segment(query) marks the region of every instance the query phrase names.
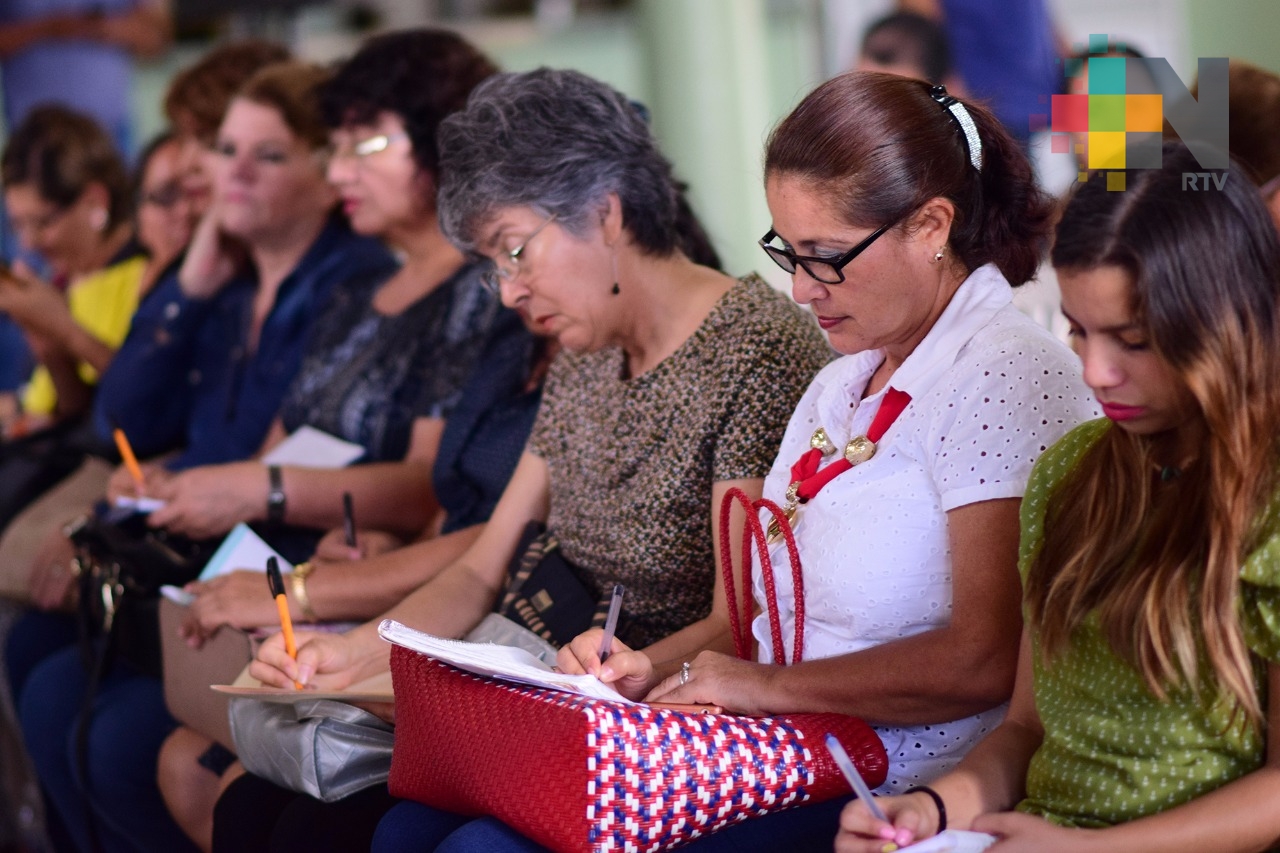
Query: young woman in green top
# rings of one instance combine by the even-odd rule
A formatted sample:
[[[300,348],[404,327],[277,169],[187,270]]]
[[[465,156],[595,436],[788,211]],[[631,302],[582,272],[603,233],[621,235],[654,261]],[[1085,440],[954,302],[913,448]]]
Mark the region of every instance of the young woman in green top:
[[[1211,192],[1182,192],[1181,175],[1201,168],[1185,146],[1167,144],[1161,169],[1129,171],[1126,191],[1109,191],[1103,175],[1081,186],[1064,211],[1052,257],[1085,378],[1108,417],[1073,430],[1040,458],[1031,476],[1021,512],[1025,626],[1014,697],[1007,719],[957,769],[925,790],[879,801],[889,820],[876,820],[861,802],[845,808],[836,851],[886,851],[950,827],[996,834],[993,853],[1064,851],[1262,850],[1280,843],[1280,702],[1267,702],[1280,692],[1280,241],[1254,186],[1234,166]]]

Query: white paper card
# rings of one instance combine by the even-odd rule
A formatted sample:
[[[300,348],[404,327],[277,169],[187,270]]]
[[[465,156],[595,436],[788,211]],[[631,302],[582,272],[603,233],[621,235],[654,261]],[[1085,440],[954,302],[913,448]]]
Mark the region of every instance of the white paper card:
[[[360,445],[340,439],[327,433],[309,426],[303,426],[292,433],[263,456],[261,461],[265,465],[292,466],[328,469],[344,468],[364,455],[364,448]]]
[[[292,572],[293,566],[244,523],[239,523],[227,535],[198,577],[203,581],[240,569],[246,569],[265,572],[268,558],[275,557],[278,561],[282,573]]]
[[[167,502],[159,499],[142,496],[138,497],[120,496],[113,501],[114,507],[132,509],[139,513],[149,513],[161,509],[166,506]]]
[[[934,836],[903,848],[916,853],[980,853],[997,842],[997,837],[989,834],[962,830],[947,830]]]
[[[195,600],[196,596],[175,585],[162,585],[159,591],[164,597],[182,606],[190,606]]]
[[[513,682],[552,689],[598,699],[635,705],[593,675],[571,675],[558,672],[524,649],[487,643],[475,643],[441,638],[415,630],[393,620],[382,620],[378,632],[385,640],[471,672]]]

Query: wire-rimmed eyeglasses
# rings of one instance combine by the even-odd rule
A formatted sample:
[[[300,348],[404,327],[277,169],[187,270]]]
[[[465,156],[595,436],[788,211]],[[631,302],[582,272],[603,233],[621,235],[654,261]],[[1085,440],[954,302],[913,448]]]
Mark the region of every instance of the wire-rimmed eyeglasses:
[[[519,265],[522,254],[530,242],[552,222],[556,219],[556,214],[552,214],[528,235],[521,244],[508,251],[500,252],[497,258],[487,258],[488,263],[480,278],[483,285],[492,292],[498,292],[502,281],[514,278],[519,272]]]

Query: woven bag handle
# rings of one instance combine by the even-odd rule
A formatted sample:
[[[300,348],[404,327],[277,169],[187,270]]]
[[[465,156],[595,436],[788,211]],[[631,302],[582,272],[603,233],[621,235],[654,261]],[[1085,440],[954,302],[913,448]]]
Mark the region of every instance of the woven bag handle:
[[[749,659],[748,635],[752,612],[751,572],[753,542],[759,555],[775,664],[786,665],[773,565],[764,528],[757,511],[762,508],[770,512],[779,525],[786,543],[792,577],[795,605],[795,620],[792,662],[797,664],[802,657],[805,614],[801,564],[793,532],[782,508],[774,502],[764,498],[754,501],[741,489],[732,488],[725,494],[720,507],[720,548],[721,566],[736,655],[742,660]],[[741,604],[737,603],[736,583],[733,570],[730,524],[732,510],[734,502],[742,504],[745,512],[741,567],[742,583]]]

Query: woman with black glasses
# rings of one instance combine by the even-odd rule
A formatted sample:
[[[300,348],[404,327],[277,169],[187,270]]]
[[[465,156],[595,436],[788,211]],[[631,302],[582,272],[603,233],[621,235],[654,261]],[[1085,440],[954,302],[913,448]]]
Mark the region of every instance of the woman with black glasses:
[[[1031,466],[1044,448],[1096,411],[1069,352],[1011,304],[1011,287],[1032,278],[1047,233],[1048,209],[1022,152],[985,109],[969,106],[917,80],[852,72],[823,84],[775,129],[765,154],[766,191],[773,226],[761,242],[770,257],[793,276],[793,296],[813,312],[841,357],[816,376],[792,417],[763,494],[788,509],[803,568],[803,602],[793,594],[781,536],[770,546],[777,570],[783,656],[792,661],[796,614],[803,604],[804,634],[799,664],[777,668],[768,617],[760,615],[753,626],[761,663],[746,663],[712,649],[691,657],[675,672],[615,641],[616,654],[599,664],[599,632],[585,634],[559,655],[562,670],[590,670],[632,698],[714,704],[741,713],[837,712],[859,716],[875,724],[891,758],[883,793],[905,791],[941,775],[1001,719],[1011,689],[1019,638],[1018,509]],[[689,847],[734,850],[829,847],[841,804],[837,801],[731,827]],[[754,590],[762,611],[767,603],[758,570]]]
[[[619,634],[675,667],[698,649],[725,639],[728,618],[713,534],[720,498],[732,487],[757,496],[790,413],[807,383],[832,356],[811,320],[756,275],[735,279],[697,260],[716,261],[640,111],[620,93],[577,72],[545,70],[493,76],[474,91],[465,109],[441,123],[439,207],[442,228],[459,249],[488,261],[487,278],[537,334],[554,338],[563,350],[550,367],[537,420],[514,474],[483,531],[458,558],[386,614],[439,636],[460,636],[474,629],[500,601],[512,557],[519,557],[521,534],[529,522],[544,522],[558,539],[560,554],[579,569],[593,599],[619,582],[627,586]],[[342,635],[299,632],[296,662],[276,637],[265,642],[251,672],[265,682],[343,687],[389,668],[390,646],[378,637],[376,619]],[[340,830],[352,839],[344,850],[369,844],[350,835],[357,819],[336,820],[315,801],[290,803],[283,819],[259,831],[262,810],[255,777],[244,777],[226,788],[215,811],[214,850],[261,849],[282,838],[295,849],[328,849]]]

